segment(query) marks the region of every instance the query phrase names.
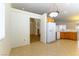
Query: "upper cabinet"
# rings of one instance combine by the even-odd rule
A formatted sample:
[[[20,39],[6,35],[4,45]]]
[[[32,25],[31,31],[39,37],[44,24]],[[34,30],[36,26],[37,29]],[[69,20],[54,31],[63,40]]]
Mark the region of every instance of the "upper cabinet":
[[[54,22],[56,21],[52,18],[48,17],[48,22]]]

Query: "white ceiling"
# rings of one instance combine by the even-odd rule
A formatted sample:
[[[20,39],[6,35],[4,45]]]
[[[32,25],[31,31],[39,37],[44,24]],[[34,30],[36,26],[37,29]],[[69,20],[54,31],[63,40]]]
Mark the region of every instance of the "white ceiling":
[[[72,16],[79,15],[79,4],[78,3],[72,4],[74,3],[68,4],[70,3],[12,3],[12,7],[15,8],[23,10],[23,7],[25,11],[27,11],[39,14],[48,13],[52,12],[53,11],[57,11],[58,8],[59,13],[60,14],[56,17],[57,21],[68,21],[68,18]],[[59,19],[61,20],[58,20]]]

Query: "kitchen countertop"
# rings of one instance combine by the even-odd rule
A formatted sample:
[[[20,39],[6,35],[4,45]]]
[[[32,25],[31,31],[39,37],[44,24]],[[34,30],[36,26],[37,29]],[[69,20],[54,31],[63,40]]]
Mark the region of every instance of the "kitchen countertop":
[[[77,31],[56,31],[59,32],[79,32]]]

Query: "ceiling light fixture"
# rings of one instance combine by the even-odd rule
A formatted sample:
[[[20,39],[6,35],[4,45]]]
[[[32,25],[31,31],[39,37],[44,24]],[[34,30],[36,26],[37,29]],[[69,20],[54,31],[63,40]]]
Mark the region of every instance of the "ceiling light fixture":
[[[56,12],[52,12],[48,15],[51,17],[55,17],[58,16],[59,11],[58,13],[56,10]]]
[[[55,17],[58,16],[59,13],[58,8],[57,8],[57,11],[49,13],[49,17]],[[57,6],[56,6],[57,7]]]

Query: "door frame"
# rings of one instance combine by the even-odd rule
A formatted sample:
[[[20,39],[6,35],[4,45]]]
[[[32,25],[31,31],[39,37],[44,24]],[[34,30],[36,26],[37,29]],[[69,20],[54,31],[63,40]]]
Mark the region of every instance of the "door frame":
[[[29,45],[31,41],[30,36],[30,19],[33,18],[39,20],[40,20],[41,23],[41,19],[32,17],[30,17],[29,20]],[[41,37],[41,33],[40,36]],[[41,38],[39,39],[41,40]]]

